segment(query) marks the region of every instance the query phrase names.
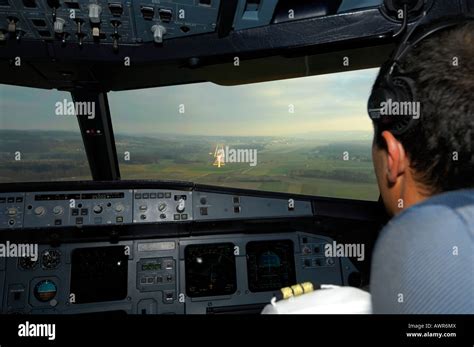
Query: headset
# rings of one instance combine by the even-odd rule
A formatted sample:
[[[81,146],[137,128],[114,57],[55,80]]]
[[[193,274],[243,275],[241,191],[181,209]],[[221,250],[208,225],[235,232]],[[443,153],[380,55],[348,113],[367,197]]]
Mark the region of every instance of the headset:
[[[394,135],[401,135],[405,133],[421,120],[421,111],[417,118],[412,114],[399,114],[402,112],[391,113],[386,111],[390,111],[388,105],[398,105],[400,110],[400,105],[420,105],[417,95],[416,83],[412,78],[400,71],[399,63],[404,59],[410,50],[424,40],[441,31],[455,27],[468,21],[474,18],[467,16],[448,19],[419,31],[417,30],[426,15],[425,13],[406,34],[399,45],[390,58],[386,63],[382,65],[380,72],[368,101],[368,113],[370,118],[377,124],[381,124]]]

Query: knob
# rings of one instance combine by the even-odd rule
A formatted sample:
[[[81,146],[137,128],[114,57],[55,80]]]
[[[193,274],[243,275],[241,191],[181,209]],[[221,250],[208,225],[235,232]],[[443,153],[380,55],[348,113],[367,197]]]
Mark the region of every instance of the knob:
[[[123,211],[124,210],[124,206],[121,204],[117,204],[115,207],[115,211],[119,213]]]
[[[44,207],[43,206],[39,206],[34,209],[34,213],[35,215],[40,216],[44,215],[46,211]]]
[[[63,34],[64,32],[64,28],[65,20],[61,18],[56,18],[56,21],[54,23],[54,32],[58,34]]]
[[[178,204],[176,208],[176,211],[179,213],[181,213],[185,211],[185,200],[181,198],[180,200],[179,198]]]
[[[53,209],[53,213],[56,215],[62,214],[63,212],[63,208],[60,206],[55,206]]]
[[[164,26],[160,25],[153,25],[151,29],[151,30],[153,33],[154,42],[157,43],[162,43],[163,41],[163,37],[166,33],[166,29]]]
[[[91,22],[92,23],[96,23],[96,24],[100,23],[100,20],[101,8],[99,5],[95,4],[90,4],[89,7],[89,18]]]
[[[103,210],[102,206],[98,205],[95,205],[93,208],[93,212],[97,214],[100,214]]]
[[[164,203],[160,203],[158,207],[158,210],[161,212],[165,211],[167,207],[167,204],[163,202]]]
[[[147,205],[140,205],[139,208],[140,211],[146,211],[147,209]]]
[[[8,215],[11,216],[15,216],[17,213],[17,209],[15,208],[9,208],[8,211]]]

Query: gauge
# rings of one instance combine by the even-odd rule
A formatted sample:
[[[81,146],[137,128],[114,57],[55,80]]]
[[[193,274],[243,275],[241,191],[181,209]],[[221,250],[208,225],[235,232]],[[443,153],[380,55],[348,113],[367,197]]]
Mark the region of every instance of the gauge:
[[[34,288],[34,295],[38,301],[45,302],[51,301],[56,295],[57,291],[57,287],[55,283],[53,281],[49,280],[43,280],[39,282],[38,282]]]
[[[293,242],[290,240],[277,240],[273,241],[259,241],[249,242],[246,247],[247,257],[247,264],[249,288],[252,292],[272,291],[277,290],[283,287],[294,285],[296,281],[294,259]]]
[[[38,260],[35,261],[33,260],[29,257],[20,257],[19,260],[19,267],[24,270],[32,270],[36,268],[38,264]]]
[[[45,269],[55,269],[60,264],[61,260],[61,254],[59,250],[52,249],[48,249],[44,251],[43,251],[41,256],[42,262],[42,267]]]
[[[236,275],[236,268],[234,252],[234,245],[231,243],[221,243],[219,244],[190,245],[185,248],[185,268],[186,288],[187,296],[192,297],[217,296],[233,294],[237,290]]]

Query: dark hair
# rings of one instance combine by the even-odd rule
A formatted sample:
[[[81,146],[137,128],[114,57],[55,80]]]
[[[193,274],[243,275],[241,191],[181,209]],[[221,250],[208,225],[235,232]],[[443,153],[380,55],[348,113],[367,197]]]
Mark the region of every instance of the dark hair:
[[[404,146],[418,181],[433,194],[458,189],[474,187],[474,57],[474,24],[473,21],[433,34],[411,50],[400,63],[400,71],[415,81],[418,100],[421,104],[421,117],[417,124],[402,135],[395,136]],[[383,126],[374,123],[375,136],[374,141],[379,148],[385,147],[381,133],[385,130]]]

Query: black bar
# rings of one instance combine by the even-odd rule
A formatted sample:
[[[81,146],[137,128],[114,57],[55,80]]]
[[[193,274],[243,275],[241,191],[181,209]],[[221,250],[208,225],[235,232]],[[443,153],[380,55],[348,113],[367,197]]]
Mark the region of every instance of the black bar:
[[[95,118],[83,115],[77,115],[78,120],[92,176],[94,180],[110,181],[120,179],[120,174],[111,119],[110,111],[106,92],[89,87],[87,88],[76,88],[71,93],[74,102],[93,102],[95,106]]]

